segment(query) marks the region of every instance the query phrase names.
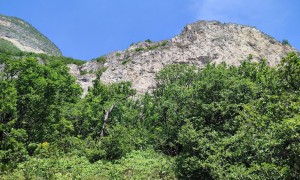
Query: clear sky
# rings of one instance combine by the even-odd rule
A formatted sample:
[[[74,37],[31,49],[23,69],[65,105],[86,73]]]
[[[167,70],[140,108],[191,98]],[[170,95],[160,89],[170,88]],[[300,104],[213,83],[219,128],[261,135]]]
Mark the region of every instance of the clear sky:
[[[103,55],[116,50],[123,50],[128,47],[131,43],[150,39],[154,41],[169,39],[180,33],[185,25],[200,20],[218,20],[222,22],[231,22],[254,26],[280,41],[284,39],[288,40],[293,46],[300,50],[300,0],[0,0],[0,14],[18,17],[30,23],[45,35],[59,47],[65,56],[87,60]]]

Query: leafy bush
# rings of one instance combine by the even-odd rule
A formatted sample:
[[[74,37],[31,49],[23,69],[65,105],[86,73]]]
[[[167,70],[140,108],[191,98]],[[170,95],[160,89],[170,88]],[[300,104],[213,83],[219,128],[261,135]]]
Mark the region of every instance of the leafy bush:
[[[80,70],[80,75],[85,75],[89,73],[87,70],[82,70],[81,72]]]
[[[136,48],[135,50],[136,52],[140,52],[145,50],[145,48],[139,47],[141,48]]]
[[[121,64],[124,65],[133,60],[131,59],[126,59],[122,61]]]
[[[69,64],[75,64],[79,66],[84,64],[86,61],[76,59],[68,57],[60,56],[51,56],[44,54],[39,54],[30,52],[16,51],[1,51],[1,48],[0,50],[0,54],[1,60],[0,58],[0,63],[4,61],[3,59],[5,59],[8,61],[15,59],[14,60],[21,58],[33,58],[38,59],[42,62],[44,62],[46,63],[50,61],[55,61],[57,60],[61,62],[66,65]]]
[[[55,57],[46,57],[45,59],[53,60],[57,60],[62,62],[63,63],[67,65],[68,64],[74,64],[79,66],[84,64],[85,63],[87,62],[85,61],[76,59],[68,57],[61,56],[57,57],[53,56]]]
[[[105,56],[101,56],[99,57],[92,60],[94,60],[98,62],[99,63],[106,63],[107,61],[107,57]]]
[[[282,39],[282,44],[285,45],[290,45],[289,41],[285,39],[283,41]]]
[[[145,40],[145,42],[151,43],[153,42],[149,39]]]
[[[165,46],[169,43],[167,41],[163,41],[160,45],[163,46]]]
[[[116,124],[113,128],[109,128],[108,135],[102,139],[102,147],[106,152],[106,159],[112,160],[119,159],[134,150],[141,150],[147,148],[149,143],[148,131],[146,129],[140,128],[130,127],[126,127],[123,125]]]
[[[45,179],[43,178],[50,179],[115,179],[113,178],[122,179],[145,179],[150,178],[156,179],[160,178],[167,179],[173,179],[175,176],[172,166],[173,162],[171,158],[166,157],[151,150],[145,151],[134,151],[114,163],[102,161],[98,161],[94,163],[90,163],[85,157],[69,156],[45,158],[31,158],[27,161],[19,165],[14,171],[2,176],[2,179]]]

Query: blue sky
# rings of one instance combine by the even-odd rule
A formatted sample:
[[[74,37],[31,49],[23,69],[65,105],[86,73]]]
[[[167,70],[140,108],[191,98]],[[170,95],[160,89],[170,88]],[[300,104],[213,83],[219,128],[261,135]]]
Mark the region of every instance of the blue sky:
[[[185,25],[200,20],[218,20],[222,22],[230,22],[253,26],[279,40],[287,39],[290,43],[299,50],[300,48],[300,1],[298,0],[187,0],[91,0],[0,0],[0,14],[18,17],[25,20],[34,26],[55,43],[62,51],[65,56],[88,60],[108,53],[117,50],[123,50],[128,47],[131,43],[150,39],[154,41],[168,39],[180,33]]]

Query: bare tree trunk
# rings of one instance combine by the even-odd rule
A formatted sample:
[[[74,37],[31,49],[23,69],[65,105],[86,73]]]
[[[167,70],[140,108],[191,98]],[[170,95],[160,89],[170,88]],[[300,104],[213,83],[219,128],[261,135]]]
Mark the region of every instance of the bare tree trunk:
[[[128,95],[124,97],[115,102],[106,112],[104,118],[102,128],[100,133],[100,137],[101,139],[104,135],[104,133],[106,126],[109,116],[109,115],[113,109],[117,104],[123,100],[128,98],[129,97],[133,95]]]

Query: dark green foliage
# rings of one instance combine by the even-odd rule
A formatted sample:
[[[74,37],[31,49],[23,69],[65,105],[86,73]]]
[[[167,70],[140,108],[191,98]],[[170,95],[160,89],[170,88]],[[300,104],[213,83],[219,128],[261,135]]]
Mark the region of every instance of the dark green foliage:
[[[104,73],[107,69],[107,67],[101,67],[96,73],[97,77],[101,77],[102,73]]]
[[[72,58],[68,57],[60,56],[51,56],[44,54],[38,54],[29,52],[17,51],[1,51],[1,48],[0,51],[0,63],[3,63],[5,59],[7,60],[23,58],[35,58],[40,60],[41,61],[46,62],[58,60],[59,61],[66,65],[69,64],[83,65],[85,62],[85,61]]]
[[[99,63],[105,63],[107,60],[106,56],[101,56],[99,57],[92,60],[94,60],[98,62]]]
[[[107,136],[103,138],[101,146],[105,151],[106,153],[104,157],[106,159],[110,160],[119,159],[123,157],[128,153],[132,152],[134,150],[141,150],[146,149],[149,145],[149,138],[148,136],[149,132],[143,127],[136,127],[133,125],[125,125],[122,123],[117,123],[114,127],[110,128],[108,132],[107,131]]]
[[[126,59],[122,61],[121,64],[124,65],[133,60],[131,59]]]
[[[133,96],[134,91],[130,88],[131,84],[126,82],[117,84],[110,85],[106,85],[99,82],[99,80],[95,80],[94,87],[90,90],[89,94],[85,97],[79,105],[77,110],[78,114],[71,114],[70,118],[73,118],[77,121],[74,121],[74,125],[77,131],[77,133],[84,137],[90,136],[94,138],[99,137],[105,113],[106,110],[117,101],[122,98],[132,94]],[[116,123],[122,119],[116,119],[116,122],[111,123]],[[117,112],[118,107],[114,108]],[[71,116],[77,115],[74,117]]]
[[[163,41],[160,45],[163,46],[165,46],[169,43],[167,41]]]
[[[147,50],[152,50],[157,49],[157,48],[166,46],[168,43],[167,41],[163,41],[162,43],[159,43],[155,45],[153,45],[147,48]]]
[[[170,155],[176,155],[177,172],[179,177],[184,178],[198,179],[204,177],[208,179],[246,179],[250,177],[257,178],[294,178],[299,176],[298,160],[295,159],[296,153],[299,157],[299,132],[297,132],[300,102],[299,98],[299,86],[297,82],[297,68],[299,57],[292,53],[283,59],[279,69],[267,67],[265,59],[258,63],[253,63],[245,60],[240,67],[228,67],[224,64],[216,66],[210,64],[200,71],[189,66],[177,65],[164,68],[157,76],[157,87],[151,100],[154,107],[146,118],[155,123],[154,133],[157,134],[155,142],[157,148]],[[283,134],[288,131],[291,136]]]
[[[159,43],[155,45],[148,47],[147,50],[152,50],[157,49],[157,48],[166,46],[168,43],[167,41],[163,41],[162,43]]]
[[[17,92],[15,88],[12,83],[8,80],[3,80],[0,80],[0,93],[1,91],[0,98],[0,122],[6,123],[10,121],[16,117],[16,113],[17,97]]]
[[[147,48],[147,50],[153,50],[161,46],[160,45],[159,43],[158,45],[154,45]]]
[[[16,87],[19,97],[17,102],[18,116],[17,126],[35,130],[32,132],[27,132],[31,141],[44,141],[55,140],[52,138],[60,138],[63,132],[65,136],[70,131],[72,130],[72,124],[61,115],[63,112],[65,106],[69,103],[73,103],[77,101],[81,92],[78,85],[75,84],[75,79],[68,74],[68,69],[58,61],[52,61],[46,66],[38,64],[36,60],[32,59],[26,59],[26,60],[18,62],[21,70],[18,73],[18,79],[16,79]],[[9,68],[11,66],[7,64]]]
[[[289,55],[282,59],[280,66],[280,71],[279,69],[281,79],[282,79],[286,88],[290,89],[294,91],[299,91],[300,85],[300,80],[299,76],[300,72],[300,57],[295,53],[290,53]]]
[[[36,143],[49,141],[53,141],[68,135],[73,129],[72,123],[64,117],[64,112],[69,104],[76,103],[79,98],[81,91],[79,86],[75,83],[75,79],[68,74],[68,68],[58,61],[53,61],[44,65],[38,63],[38,61],[32,58],[23,59],[7,61],[5,67],[4,74],[0,79],[1,88],[3,93],[5,102],[1,102],[1,139],[1,148],[5,154],[1,157],[2,161],[12,162],[18,161],[23,159],[27,153],[26,146],[31,143]],[[21,154],[14,156],[23,156],[19,158],[11,158],[10,155],[12,154],[11,150]]]
[[[157,48],[166,46],[168,43],[168,41],[164,41],[160,43],[154,43],[156,44],[146,47],[139,47],[134,50],[137,52],[139,52],[152,50],[157,49]],[[144,42],[153,43],[152,41],[148,39],[149,40],[147,40]],[[132,45],[134,45],[133,43]]]
[[[284,39],[283,41],[282,39],[282,44],[285,45],[290,45],[288,40]]]
[[[80,71],[80,75],[85,75],[89,73],[89,72],[85,70],[81,70],[83,71]]]
[[[145,50],[145,48],[141,47],[135,49],[136,52],[140,52]]]
[[[57,57],[49,57],[44,59],[50,59],[48,60],[54,59],[59,61],[67,65],[68,64],[75,64],[79,66],[85,64],[83,63],[87,63],[85,61],[72,58],[68,57],[61,56]]]
[[[99,79],[104,70],[99,71],[93,86],[86,97],[79,99],[80,91],[73,78],[66,74],[68,70],[60,61],[48,60],[44,65],[37,63],[37,59],[29,58],[16,60],[7,55],[2,56],[6,64],[4,73],[0,76],[0,137],[1,179],[109,179],[299,179],[300,175],[300,98],[299,56],[295,53],[289,53],[281,62],[277,68],[268,67],[265,59],[255,63],[251,62],[251,57],[241,63],[239,67],[209,64],[202,69],[186,65],[168,65],[156,75],[157,88],[152,93],[137,97],[129,82],[110,84],[102,84]]]

